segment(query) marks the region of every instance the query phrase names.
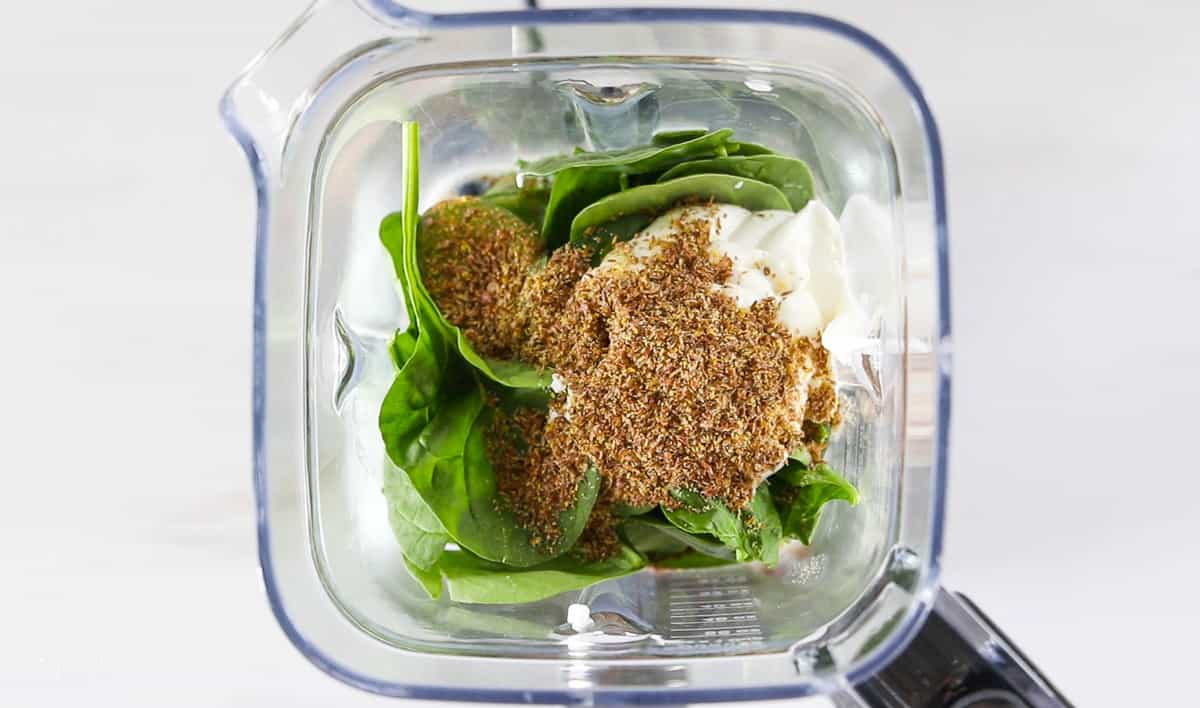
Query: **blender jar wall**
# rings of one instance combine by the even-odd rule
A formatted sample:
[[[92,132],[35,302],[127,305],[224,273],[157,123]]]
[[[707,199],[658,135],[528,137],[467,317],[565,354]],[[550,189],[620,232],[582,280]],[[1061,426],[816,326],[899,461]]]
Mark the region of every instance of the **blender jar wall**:
[[[329,3],[303,19],[229,90],[224,108],[256,171],[261,206],[256,301],[256,481],[260,507],[260,554],[273,609],[295,644],[325,669],[373,690],[411,695],[559,701],[572,696],[684,692],[688,699],[803,694],[827,690],[887,658],[921,617],[934,583],[940,531],[946,388],[938,354],[945,351],[944,266],[936,246],[943,237],[939,157],[931,119],[909,76],[884,48],[844,25],[803,14],[696,11],[500,13],[442,18],[409,15],[395,6]],[[788,561],[779,580],[755,583],[756,605],[772,627],[761,646],[722,648],[699,669],[692,658],[646,660],[663,652],[650,645],[615,653],[569,651],[547,632],[564,619],[566,598],[515,608],[460,607],[423,600],[409,587],[388,529],[378,482],[382,457],[370,448],[378,389],[390,380],[390,362],[375,348],[404,320],[374,228],[380,216],[398,206],[400,153],[394,123],[411,116],[423,122],[423,202],[425,206],[473,174],[510,165],[516,156],[628,139],[579,106],[567,81],[614,86],[656,85],[624,115],[638,129],[735,126],[740,135],[807,158],[823,179],[823,196],[837,213],[852,194],[870,196],[886,215],[866,228],[847,228],[850,266],[883,316],[873,360],[875,395],[862,395],[862,426],[835,453],[864,490],[860,509],[830,509],[810,557]],[[467,659],[447,652],[510,657],[486,674],[464,672]],[[509,119],[531,103],[548,107],[542,123]],[[804,132],[772,117],[804,105]],[[616,592],[654,597],[634,578]],[[712,653],[684,642],[682,657]],[[529,101],[503,101],[515,91]]]

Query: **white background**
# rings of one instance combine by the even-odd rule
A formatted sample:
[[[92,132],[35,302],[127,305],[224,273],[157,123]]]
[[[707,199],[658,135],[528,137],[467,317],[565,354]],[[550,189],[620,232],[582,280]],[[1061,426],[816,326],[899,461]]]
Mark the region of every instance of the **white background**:
[[[302,10],[301,1],[5,3],[0,17],[0,442],[0,705],[351,706],[387,703],[342,686],[309,665],[290,647],[267,610],[255,564],[250,469],[249,388],[253,194],[244,158],[217,121],[216,98],[239,69]],[[1199,384],[1200,228],[1200,5],[1040,1],[907,3],[816,0],[758,4],[831,13],[873,32],[905,58],[929,97],[943,132],[949,178],[956,368],[946,582],[970,593],[1080,706],[1185,705],[1195,697],[1174,693],[1194,684],[1200,550]]]

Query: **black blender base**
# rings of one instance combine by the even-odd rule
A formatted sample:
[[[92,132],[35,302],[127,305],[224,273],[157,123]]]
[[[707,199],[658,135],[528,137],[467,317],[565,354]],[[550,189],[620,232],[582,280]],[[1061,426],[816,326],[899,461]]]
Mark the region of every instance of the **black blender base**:
[[[919,633],[899,657],[876,675],[854,687],[852,692],[834,696],[834,704],[842,708],[1073,708],[1037,668],[979,608],[966,597],[940,589],[933,610]]]

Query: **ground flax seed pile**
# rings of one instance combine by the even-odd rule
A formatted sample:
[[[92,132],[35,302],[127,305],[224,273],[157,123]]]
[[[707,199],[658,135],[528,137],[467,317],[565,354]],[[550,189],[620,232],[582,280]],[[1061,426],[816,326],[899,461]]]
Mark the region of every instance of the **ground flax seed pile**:
[[[537,232],[529,225],[506,210],[485,204],[476,199],[466,197],[439,202],[422,215],[418,244],[423,283],[447,320],[462,328],[474,346],[485,355],[501,359],[514,359],[521,340],[519,323],[512,313],[518,310],[522,285],[531,266],[541,254],[542,249]]]
[[[672,235],[635,257],[632,243],[619,244],[600,267],[589,270],[589,252],[560,247],[542,267],[533,267],[540,250],[534,231],[505,212],[468,198],[435,205],[422,221],[423,273],[425,284],[449,321],[463,327],[482,354],[499,358],[518,358],[553,369],[566,387],[552,398],[548,411],[520,410],[495,415],[487,446],[504,503],[535,536],[535,543],[554,543],[558,534],[558,515],[572,504],[577,486],[589,464],[602,474],[602,493],[579,545],[586,557],[603,557],[616,549],[613,506],[676,505],[671,489],[690,489],[739,509],[749,502],[758,483],[782,464],[788,452],[805,444],[818,460],[824,446],[805,434],[805,421],[836,423],[838,404],[827,352],[816,339],[794,337],[776,320],[776,301],[767,299],[743,310],[717,287],[729,278],[732,264],[709,246],[716,210],[701,205],[687,210],[673,223]]]

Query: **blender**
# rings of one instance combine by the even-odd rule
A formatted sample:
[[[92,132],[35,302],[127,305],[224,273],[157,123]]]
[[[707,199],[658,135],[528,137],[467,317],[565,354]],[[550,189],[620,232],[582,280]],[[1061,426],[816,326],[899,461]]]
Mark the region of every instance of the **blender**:
[[[845,23],[806,13],[703,9],[597,9],[435,14],[387,0],[327,0],[314,4],[235,80],[220,104],[227,124],[249,159],[257,191],[253,421],[259,557],[270,606],[289,639],[315,665],[351,685],[386,695],[460,701],[552,703],[675,704],[830,695],[838,706],[1062,706],[1068,703],[977,607],[938,586],[945,492],[951,350],[944,178],[937,130],[925,99],[901,60],[871,36]],[[646,571],[534,603],[483,606],[427,598],[408,575],[387,523],[381,480],[387,461],[375,421],[393,371],[388,344],[407,316],[376,226],[401,203],[402,121],[421,124],[422,207],[465,190],[478,176],[510,170],[519,158],[641,144],[662,129],[733,128],[736,136],[803,159],[812,167],[818,195],[841,220],[852,289],[872,328],[837,369],[844,420],[827,457],[862,493],[858,507],[831,504],[809,546],[786,549],[776,568],[747,565],[700,570]],[[574,631],[581,605],[594,631]]]

